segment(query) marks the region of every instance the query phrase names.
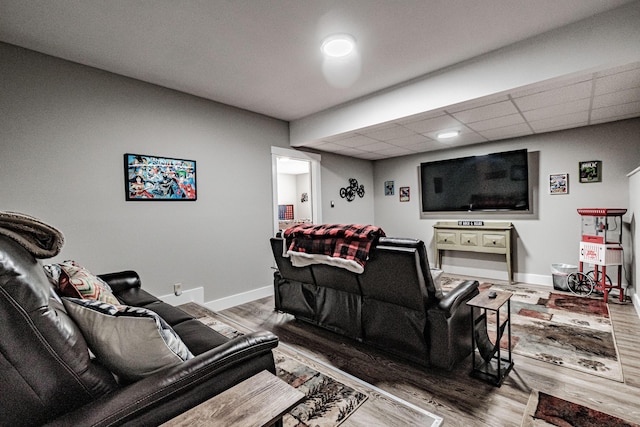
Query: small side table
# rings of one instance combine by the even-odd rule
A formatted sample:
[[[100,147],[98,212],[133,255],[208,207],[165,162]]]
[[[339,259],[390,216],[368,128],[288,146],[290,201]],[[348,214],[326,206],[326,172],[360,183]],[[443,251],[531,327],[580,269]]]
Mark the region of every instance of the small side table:
[[[262,371],[233,387],[189,410],[162,425],[165,427],[225,426],[261,427],[272,425],[280,420],[283,414],[296,405],[305,398],[305,394],[289,385],[267,371]]]
[[[496,298],[489,298],[489,291],[484,291],[467,302],[470,307],[481,309],[481,314],[476,318],[472,317],[471,325],[472,345],[472,367],[471,376],[488,382],[496,386],[500,386],[506,376],[513,367],[514,363],[512,357],[510,307],[511,292],[496,291]],[[489,312],[495,313],[496,324],[495,341],[491,341],[487,328]],[[500,343],[506,328],[507,334],[507,356],[502,354]],[[500,312],[506,302],[506,312],[501,322]],[[476,361],[477,352],[480,356],[480,360]]]

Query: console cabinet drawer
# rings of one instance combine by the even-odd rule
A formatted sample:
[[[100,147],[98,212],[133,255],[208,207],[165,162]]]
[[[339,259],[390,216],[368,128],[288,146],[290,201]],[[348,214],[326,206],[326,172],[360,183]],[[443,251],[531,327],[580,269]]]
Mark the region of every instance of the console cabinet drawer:
[[[478,234],[476,233],[471,233],[463,232],[461,233],[460,234],[460,245],[467,246],[477,246],[478,244]]]
[[[506,248],[506,236],[503,234],[483,234],[483,243],[482,243],[484,247],[489,247]]]
[[[457,241],[458,241],[456,232],[437,232],[436,235],[436,240],[437,244],[452,245],[457,245]]]

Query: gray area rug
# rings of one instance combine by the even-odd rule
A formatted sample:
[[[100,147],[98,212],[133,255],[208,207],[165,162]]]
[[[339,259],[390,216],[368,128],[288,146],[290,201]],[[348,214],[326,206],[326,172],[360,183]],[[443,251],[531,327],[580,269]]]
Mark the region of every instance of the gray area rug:
[[[607,303],[600,298],[585,297],[538,288],[533,289],[524,284],[513,284],[509,285],[495,284],[480,281],[480,291],[500,290],[513,293],[511,300],[512,352],[549,363],[617,381],[623,382],[623,374]],[[463,280],[443,275],[442,284],[443,291],[449,291]],[[495,331],[495,321],[487,325],[490,331]],[[506,349],[506,341],[500,344]]]

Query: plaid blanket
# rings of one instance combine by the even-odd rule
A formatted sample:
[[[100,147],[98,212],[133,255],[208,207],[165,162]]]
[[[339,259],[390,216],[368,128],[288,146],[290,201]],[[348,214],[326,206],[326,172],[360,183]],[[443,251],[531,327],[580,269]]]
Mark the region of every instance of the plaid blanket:
[[[301,266],[313,263],[321,263],[343,267],[358,273],[362,273],[372,244],[385,234],[381,228],[369,225],[347,224],[324,224],[320,225],[306,224],[301,224],[289,228],[284,231],[286,254],[291,256],[293,265]]]

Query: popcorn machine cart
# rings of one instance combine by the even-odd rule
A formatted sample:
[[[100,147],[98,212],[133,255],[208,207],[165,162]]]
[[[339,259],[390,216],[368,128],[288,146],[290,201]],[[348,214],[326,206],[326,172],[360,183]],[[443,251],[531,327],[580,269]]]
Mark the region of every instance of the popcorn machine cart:
[[[581,235],[579,265],[579,270],[582,274],[584,264],[594,264],[594,269],[592,278],[594,285],[593,289],[603,293],[603,300],[607,303],[609,291],[616,288],[619,292],[619,301],[624,302],[624,291],[621,285],[623,259],[622,236],[622,216],[626,213],[627,209],[593,208],[577,209],[581,217]],[[617,266],[617,283],[615,286],[607,275],[607,266]]]

